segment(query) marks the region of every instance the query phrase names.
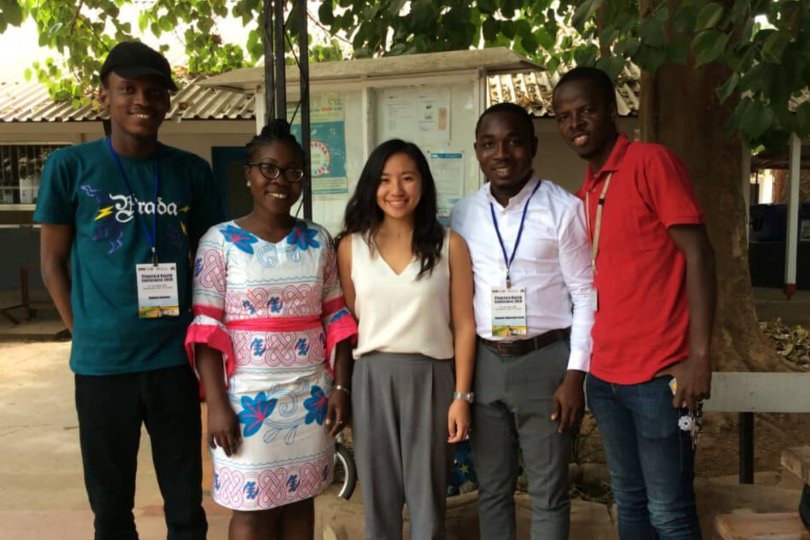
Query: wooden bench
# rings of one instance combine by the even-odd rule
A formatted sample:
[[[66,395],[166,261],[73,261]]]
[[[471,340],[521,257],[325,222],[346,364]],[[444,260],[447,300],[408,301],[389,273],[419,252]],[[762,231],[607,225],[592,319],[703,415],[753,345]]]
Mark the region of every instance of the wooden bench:
[[[801,521],[798,513],[776,513],[772,514],[750,513],[725,514],[716,516],[715,521],[715,529],[723,540],[752,540],[756,539],[779,540],[810,540],[810,535]]]
[[[784,450],[781,455],[781,463],[783,467],[791,472],[801,479],[806,484],[810,485],[810,446],[802,446],[800,447],[795,447]]]
[[[723,540],[752,540],[756,539],[783,540],[810,540],[810,534],[802,522],[797,512],[789,513],[742,513],[718,515],[715,519],[715,528]],[[784,468],[794,473],[806,483],[810,485],[810,446],[785,449],[781,456],[781,463]]]
[[[739,414],[739,451],[740,455],[739,472],[740,483],[753,484],[754,472],[754,414],[759,413],[810,413],[810,373],[796,372],[771,373],[766,372],[714,372],[712,380],[712,398],[706,401],[703,410],[707,412],[733,412]]]

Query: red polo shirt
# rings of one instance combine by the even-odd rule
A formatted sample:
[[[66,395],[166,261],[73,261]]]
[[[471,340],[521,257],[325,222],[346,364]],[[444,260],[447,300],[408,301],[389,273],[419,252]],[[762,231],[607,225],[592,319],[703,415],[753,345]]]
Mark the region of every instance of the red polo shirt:
[[[593,352],[590,370],[596,377],[616,384],[636,384],[650,380],[661,369],[687,357],[689,353],[688,332],[689,322],[685,260],[666,229],[672,225],[702,223],[703,216],[685,166],[671,151],[660,145],[628,141],[625,135],[619,135],[609,158],[596,176],[588,166],[585,183],[577,194],[583,199],[589,193],[590,204],[588,208],[591,238],[593,234],[598,199],[609,173],[612,177],[604,202],[594,282],[598,295],[598,307],[592,332]]]

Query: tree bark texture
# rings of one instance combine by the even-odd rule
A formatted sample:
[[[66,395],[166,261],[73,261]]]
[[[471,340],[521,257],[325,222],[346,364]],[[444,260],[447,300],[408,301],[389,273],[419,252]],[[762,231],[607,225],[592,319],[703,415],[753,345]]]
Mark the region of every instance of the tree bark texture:
[[[718,295],[712,350],[713,368],[720,371],[769,371],[782,369],[782,364],[770,343],[760,330],[753,302],[752,289],[748,266],[748,250],[745,213],[741,175],[742,158],[741,141],[727,126],[735,104],[733,97],[721,105],[714,91],[730,74],[724,67],[715,63],[695,69],[691,59],[687,65],[664,64],[654,76],[644,72],[642,79],[640,122],[643,140],[667,145],[686,163],[695,186],[698,198],[704,209],[707,228],[717,261]],[[649,13],[649,9],[657,0],[641,0],[641,14]]]

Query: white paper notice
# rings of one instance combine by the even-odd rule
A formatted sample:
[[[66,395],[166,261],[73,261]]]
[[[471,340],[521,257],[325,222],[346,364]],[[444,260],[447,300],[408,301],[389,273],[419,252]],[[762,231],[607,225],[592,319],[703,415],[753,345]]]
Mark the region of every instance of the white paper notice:
[[[447,152],[445,153],[431,153],[429,165],[436,184],[438,199],[439,212],[440,216],[447,216],[458,201],[463,197],[464,179],[464,152]]]
[[[415,88],[389,90],[385,95],[383,109],[384,126],[383,139],[400,138],[421,144],[419,145],[440,143],[447,144],[450,139],[450,110],[451,102],[449,88],[426,88],[419,87]]]

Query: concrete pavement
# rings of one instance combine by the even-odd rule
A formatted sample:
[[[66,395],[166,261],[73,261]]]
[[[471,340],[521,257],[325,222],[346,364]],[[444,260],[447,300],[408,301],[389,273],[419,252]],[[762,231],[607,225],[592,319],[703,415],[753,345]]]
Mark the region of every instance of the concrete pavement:
[[[92,539],[92,514],[89,509],[84,488],[78,438],[78,428],[73,398],[73,377],[68,367],[69,342],[41,342],[37,343],[0,343],[0,478],[0,540],[38,539]],[[140,452],[134,517],[142,540],[154,540],[165,538],[162,503],[151,459],[148,435],[144,431]],[[330,491],[318,498],[316,503],[319,537],[349,540],[362,536],[362,504],[359,488],[351,502],[345,502]],[[611,539],[610,515],[603,505],[576,502],[573,513],[577,537]],[[469,496],[458,501],[449,512],[450,538],[477,538],[475,499]],[[206,508],[210,526],[209,539],[226,539],[229,512],[214,504],[206,497]],[[528,508],[525,496],[519,496],[518,503],[522,531],[526,529]],[[205,490],[210,487],[210,471],[206,470]]]
[[[0,343],[0,521],[0,540],[92,539],[92,516],[85,496],[78,440],[78,429],[73,398],[73,378],[68,367],[69,342],[40,342],[36,343]],[[756,486],[738,486],[735,478],[696,481],[701,520],[706,538],[712,538],[711,525],[714,515],[741,508],[762,512],[795,510],[799,495],[799,484],[789,476],[758,475]],[[148,437],[144,432],[139,460],[135,515],[142,540],[165,539],[162,504],[151,461]],[[359,492],[350,503],[342,501],[331,491],[316,499],[317,539],[353,540],[362,537],[362,509]],[[599,504],[574,501],[572,513],[572,538],[613,540],[616,536],[610,509]],[[448,540],[478,538],[474,498],[458,499],[448,518]],[[206,497],[211,539],[226,539],[229,512],[215,505]],[[527,538],[528,502],[525,495],[517,495],[520,538]],[[205,489],[210,488],[210,471],[206,471]]]

